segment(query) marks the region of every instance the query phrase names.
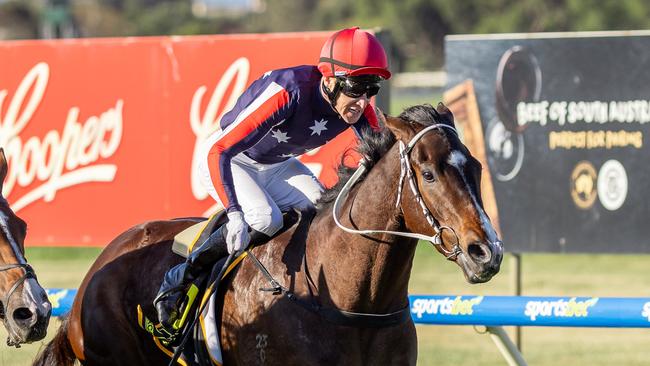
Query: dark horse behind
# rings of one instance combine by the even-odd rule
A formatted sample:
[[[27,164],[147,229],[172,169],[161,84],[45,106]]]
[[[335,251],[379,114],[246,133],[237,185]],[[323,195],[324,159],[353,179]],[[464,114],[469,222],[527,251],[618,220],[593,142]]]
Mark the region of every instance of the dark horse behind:
[[[502,245],[483,208],[479,188],[482,167],[462,143],[455,131],[452,113],[440,103],[437,109],[429,105],[410,107],[398,117],[386,117],[384,132],[367,134],[359,149],[368,162],[369,171],[352,189],[342,205],[338,219],[346,227],[362,230],[369,229],[422,234],[433,238],[439,230],[442,239],[436,249],[459,266],[467,280],[472,283],[489,281],[499,270],[503,252]],[[154,344],[152,337],[138,326],[136,308],[140,303],[147,318],[156,319],[151,303],[165,271],[182,260],[170,251],[173,235],[196,222],[196,219],[148,222],[130,229],[111,242],[93,265],[82,284],[69,317],[53,340],[39,356],[36,365],[72,365],[77,358],[87,365],[165,365],[171,359]],[[268,280],[251,261],[245,258],[235,271],[224,296],[220,328],[224,364],[305,365],[415,365],[417,357],[416,331],[410,315],[391,325],[370,327],[336,324],[322,314],[289,299],[257,290],[269,286]],[[268,243],[250,250],[266,267],[271,275],[303,301],[317,303],[322,310],[377,314],[397,313],[408,308],[408,286],[417,240],[388,233],[352,234],[337,228],[332,213],[332,202],[336,189],[326,193],[313,220],[300,220]],[[401,179],[400,147],[411,143],[412,148],[406,157],[414,180]]]
[[[24,241],[27,230],[27,224],[12,211],[7,201],[1,194],[4,180],[7,174],[8,168],[7,161],[2,148],[0,148],[0,317],[8,333],[7,345],[19,347],[22,343],[31,343],[45,338],[51,313],[51,305],[47,298],[46,291],[39,285],[33,270],[26,260],[24,253]]]

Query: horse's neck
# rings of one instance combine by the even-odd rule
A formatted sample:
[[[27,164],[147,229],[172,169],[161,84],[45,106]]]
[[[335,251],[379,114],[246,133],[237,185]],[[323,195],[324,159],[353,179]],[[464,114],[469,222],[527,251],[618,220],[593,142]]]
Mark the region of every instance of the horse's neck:
[[[405,306],[412,261],[416,244],[415,240],[383,234],[373,234],[368,236],[346,233],[335,225],[330,211],[320,216],[313,224],[309,239],[308,259],[310,273],[317,285],[319,294],[323,302],[331,301],[333,305],[353,311],[376,312],[388,312]],[[361,230],[374,229],[380,230],[403,231],[399,210],[395,205],[399,175],[399,163],[395,146],[369,173],[365,180],[352,190],[341,210],[341,221],[343,225]]]

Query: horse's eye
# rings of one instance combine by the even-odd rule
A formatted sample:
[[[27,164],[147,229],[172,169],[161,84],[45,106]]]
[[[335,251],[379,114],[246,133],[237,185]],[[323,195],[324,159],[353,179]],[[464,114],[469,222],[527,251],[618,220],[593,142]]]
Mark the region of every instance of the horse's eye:
[[[428,182],[433,182],[435,179],[434,174],[429,171],[423,171],[422,174],[423,178]]]

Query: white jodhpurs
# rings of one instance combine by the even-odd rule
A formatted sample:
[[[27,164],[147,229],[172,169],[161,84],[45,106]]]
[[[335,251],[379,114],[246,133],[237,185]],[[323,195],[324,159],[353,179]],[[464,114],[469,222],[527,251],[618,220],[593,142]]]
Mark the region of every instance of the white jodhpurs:
[[[305,165],[295,158],[291,158],[283,162],[272,164],[265,164],[259,163],[245,155],[241,152],[231,160],[233,182],[238,202],[242,209],[246,223],[252,228],[269,236],[273,235],[283,227],[283,221],[282,212],[292,209],[304,210],[313,208],[315,203],[321,196],[323,188],[319,181]],[[199,163],[201,181],[207,191],[216,201],[221,203],[211,180],[209,172],[205,163]]]

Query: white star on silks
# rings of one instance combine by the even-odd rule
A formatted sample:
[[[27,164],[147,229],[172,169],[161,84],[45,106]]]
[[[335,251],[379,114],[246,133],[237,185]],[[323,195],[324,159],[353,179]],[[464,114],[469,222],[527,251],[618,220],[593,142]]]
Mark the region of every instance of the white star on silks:
[[[326,130],[328,129],[324,126],[326,125],[328,121],[324,119],[319,120],[321,121],[314,120],[314,126],[308,128],[314,131],[310,134],[312,135],[317,134],[320,136],[322,131]]]
[[[272,137],[276,138],[278,141],[278,143],[287,143],[288,141],[291,137],[288,136],[287,133],[277,130],[272,130]]]
[[[290,153],[288,154],[282,154],[277,156],[283,158],[289,158],[297,156],[295,155],[297,154]]]
[[[269,76],[272,72],[273,71],[268,71],[263,74],[263,78],[265,78]]]

